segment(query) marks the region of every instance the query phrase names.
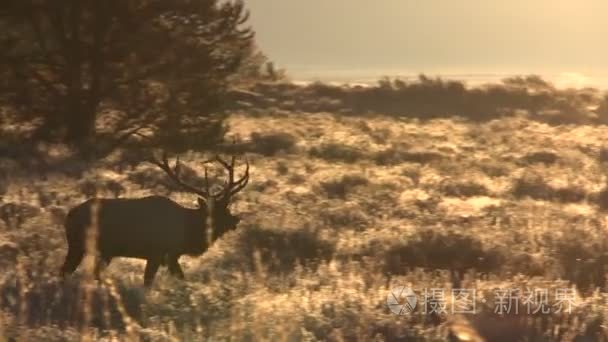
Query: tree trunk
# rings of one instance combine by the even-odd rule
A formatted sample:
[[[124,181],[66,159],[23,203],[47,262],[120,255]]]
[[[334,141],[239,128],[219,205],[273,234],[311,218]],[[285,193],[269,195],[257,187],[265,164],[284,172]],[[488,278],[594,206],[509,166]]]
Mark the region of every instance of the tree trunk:
[[[62,140],[62,132],[64,127],[63,124],[65,121],[63,113],[57,112],[53,112],[55,113],[50,113],[45,117],[41,126],[37,128],[32,137],[35,141],[41,140],[42,141],[53,141]]]
[[[78,144],[83,142],[93,136],[96,117],[96,108],[88,108],[88,106],[83,106],[80,101],[76,100],[73,104],[69,106],[70,108],[66,116],[66,120],[65,125],[66,129],[65,142],[72,144]]]
[[[34,140],[52,141],[78,145],[94,135],[94,130],[96,118],[96,112],[97,108],[89,108],[83,105],[77,100],[71,100],[70,102],[61,107],[56,111],[45,116],[42,124],[36,131],[33,136]]]

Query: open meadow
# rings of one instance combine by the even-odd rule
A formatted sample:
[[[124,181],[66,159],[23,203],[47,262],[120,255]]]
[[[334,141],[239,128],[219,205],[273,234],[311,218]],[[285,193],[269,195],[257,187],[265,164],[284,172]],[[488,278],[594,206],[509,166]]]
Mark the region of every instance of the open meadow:
[[[91,197],[140,197],[152,194],[167,196],[185,206],[194,207],[196,197],[180,191],[156,166],[145,162],[146,150],[120,150],[91,164],[71,160],[53,163],[69,152],[54,144],[35,147],[48,158],[42,163],[16,152],[0,154],[0,335],[10,340],[121,340],[168,341],[173,340],[370,341],[485,341],[605,341],[608,336],[608,179],[608,126],[597,117],[583,118],[587,105],[600,104],[601,96],[590,90],[559,91],[543,83],[507,84],[492,90],[468,90],[451,83],[422,79],[416,85],[382,83],[377,87],[357,90],[316,84],[306,87],[279,84],[238,92],[229,111],[225,141],[229,142],[221,152],[249,158],[250,184],[236,197],[231,210],[242,218],[237,230],[224,235],[201,258],[181,257],[186,281],[176,280],[162,267],[152,288],[142,288],[143,260],[118,258],[104,271],[101,282],[86,282],[81,269],[63,282],[57,277],[67,250],[63,222],[68,209]],[[415,311],[397,315],[386,304],[391,290],[403,286],[413,289],[419,302]],[[179,155],[191,183],[202,184],[202,162],[215,151],[185,152]],[[453,310],[459,301],[452,289],[475,290],[468,312]],[[506,309],[496,297],[501,290],[509,290],[509,300],[518,305],[518,311]],[[546,309],[525,299],[529,291],[545,293]],[[425,303],[423,293],[434,289],[437,295]],[[2,151],[20,151],[14,143],[1,146]]]

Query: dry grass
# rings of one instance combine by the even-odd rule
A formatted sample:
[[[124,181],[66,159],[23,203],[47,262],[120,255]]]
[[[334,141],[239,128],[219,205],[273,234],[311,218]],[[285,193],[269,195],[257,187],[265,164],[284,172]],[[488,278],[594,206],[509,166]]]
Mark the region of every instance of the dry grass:
[[[474,124],[455,119],[421,121],[378,116],[365,120],[320,113],[294,113],[255,117],[235,112],[230,119],[230,136],[251,137],[240,146],[250,156],[252,183],[233,205],[244,221],[237,231],[226,236],[200,258],[182,258],[187,280],[180,283],[161,270],[152,289],[145,291],[141,288],[142,261],[118,259],[104,272],[104,283],[88,283],[82,271],[64,283],[55,278],[66,251],[60,216],[94,192],[105,196],[136,197],[153,193],[166,194],[187,206],[195,199],[178,192],[147,164],[125,166],[112,158],[98,163],[78,177],[56,172],[39,178],[18,171],[3,175],[0,232],[0,335],[8,339],[88,340],[363,340],[440,340],[469,337],[491,341],[536,340],[606,340],[608,248],[604,242],[608,228],[605,144],[608,128],[600,126],[552,126],[516,116]],[[388,289],[403,285],[416,289],[464,287],[489,295],[496,288],[575,288],[577,307],[572,314],[496,316],[492,302],[479,302],[476,315],[393,315],[386,306]],[[183,156],[194,183],[205,156],[195,152]],[[309,91],[328,92],[334,89],[317,86]]]

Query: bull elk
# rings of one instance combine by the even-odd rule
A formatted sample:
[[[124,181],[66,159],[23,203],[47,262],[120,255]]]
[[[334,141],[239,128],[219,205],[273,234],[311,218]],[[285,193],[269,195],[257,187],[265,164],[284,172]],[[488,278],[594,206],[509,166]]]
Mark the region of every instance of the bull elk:
[[[221,190],[213,193],[210,189],[205,166],[205,188],[199,189],[186,183],[180,177],[180,163],[177,157],[174,168],[170,167],[166,154],[163,153],[162,162],[152,157],[151,162],[163,170],[169,178],[186,191],[198,195],[198,208],[192,209],[184,207],[166,197],[156,196],[128,199],[90,199],[70,210],[65,221],[65,227],[68,246],[68,252],[60,274],[65,276],[74,272],[88,251],[95,250],[94,274],[98,278],[101,261],[107,266],[114,257],[127,257],[145,259],[144,286],[150,286],[160,265],[166,265],[173,276],[183,279],[184,274],[178,262],[181,255],[200,256],[207,250],[212,242],[219,238],[227,232],[235,229],[240,219],[230,213],[229,206],[232,197],[247,185],[249,178],[249,162],[241,179],[234,181],[235,163],[234,155],[229,163],[218,156],[214,159],[227,171],[227,180]]]

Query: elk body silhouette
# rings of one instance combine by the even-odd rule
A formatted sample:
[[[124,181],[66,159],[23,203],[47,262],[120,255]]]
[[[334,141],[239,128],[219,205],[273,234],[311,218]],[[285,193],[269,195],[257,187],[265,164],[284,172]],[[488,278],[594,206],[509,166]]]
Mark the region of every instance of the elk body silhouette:
[[[129,199],[90,199],[70,210],[66,218],[65,227],[68,246],[68,253],[61,269],[62,277],[73,273],[81,262],[91,246],[95,246],[96,263],[94,273],[99,278],[100,263],[109,264],[113,257],[127,257],[145,259],[144,286],[150,286],[160,265],[168,265],[169,273],[183,280],[184,274],[178,262],[181,255],[201,255],[206,251],[211,243],[229,231],[235,229],[240,219],[229,212],[230,199],[247,185],[249,178],[249,166],[248,161],[243,177],[234,181],[235,156],[229,164],[218,156],[214,159],[228,171],[228,178],[222,190],[215,193],[211,193],[205,167],[205,189],[198,189],[182,181],[179,175],[179,158],[174,167],[170,167],[165,154],[161,161],[152,158],[151,162],[158,166],[177,184],[187,191],[198,195],[198,209],[185,208],[166,197],[157,196]],[[95,243],[90,244],[91,238]]]

